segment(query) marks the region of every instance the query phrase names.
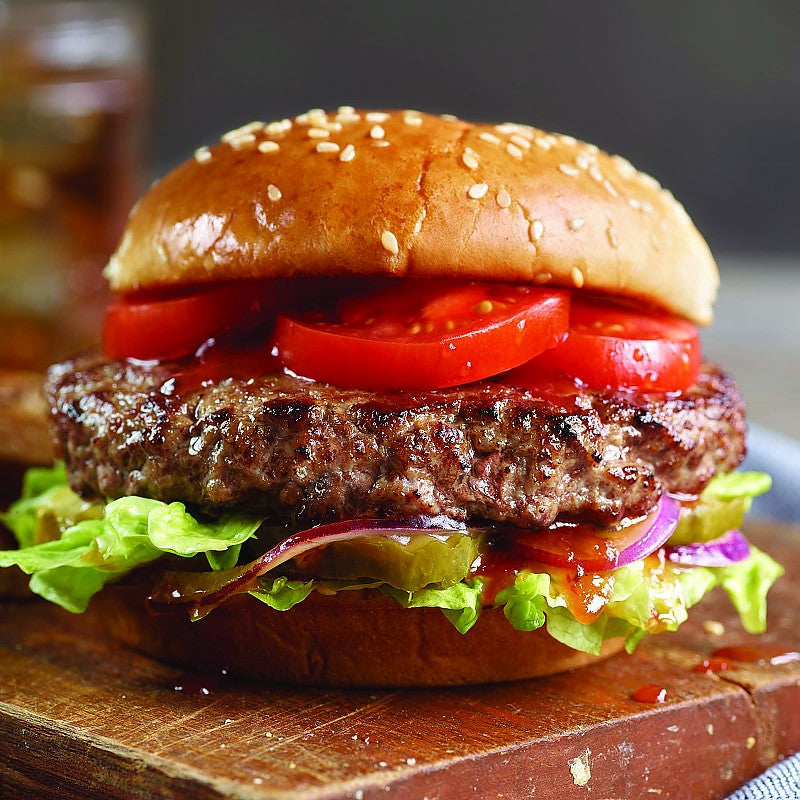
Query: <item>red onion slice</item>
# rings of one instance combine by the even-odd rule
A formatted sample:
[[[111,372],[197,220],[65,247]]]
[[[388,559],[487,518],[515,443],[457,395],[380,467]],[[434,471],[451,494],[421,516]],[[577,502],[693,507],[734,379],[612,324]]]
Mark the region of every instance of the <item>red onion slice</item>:
[[[316,526],[289,536],[256,560],[245,565],[214,572],[186,573],[167,572],[148,598],[148,603],[153,610],[164,610],[177,605],[188,605],[192,619],[199,619],[232,595],[247,592],[257,587],[259,577],[310,550],[338,542],[356,539],[388,538],[399,535],[417,535],[425,533],[467,532],[467,525],[442,516],[397,521],[374,519],[359,519]]]
[[[665,549],[666,558],[671,562],[684,565],[711,567],[723,567],[738,563],[750,556],[750,546],[740,530],[731,530],[716,539],[703,543],[674,546]]]
[[[563,568],[580,568],[587,572],[606,572],[642,559],[659,549],[669,538],[677,526],[680,515],[680,502],[667,495],[662,495],[655,508],[647,517],[612,531],[589,523],[570,528],[554,526],[547,530],[537,531],[514,530],[510,535],[514,546],[523,558],[551,566]]]
[[[387,520],[367,519],[345,521],[318,526],[291,535],[256,560],[245,565],[214,572],[187,573],[167,572],[147,600],[152,610],[167,610],[176,606],[188,606],[192,619],[199,619],[231,596],[257,589],[260,576],[314,548],[348,540],[373,538],[389,538],[399,535],[416,535],[427,533],[467,532],[467,526],[446,517],[439,516],[392,522]],[[643,520],[624,529],[624,547],[616,547],[609,541],[600,543],[601,552],[595,562],[581,564],[588,570],[607,571],[643,558],[661,547],[671,535],[677,525],[680,514],[680,502],[662,494],[655,510]],[[536,548],[536,539],[544,546],[548,532],[527,533],[531,545],[525,545],[531,559],[563,567],[564,555],[557,550]],[[481,533],[487,529],[469,529]]]

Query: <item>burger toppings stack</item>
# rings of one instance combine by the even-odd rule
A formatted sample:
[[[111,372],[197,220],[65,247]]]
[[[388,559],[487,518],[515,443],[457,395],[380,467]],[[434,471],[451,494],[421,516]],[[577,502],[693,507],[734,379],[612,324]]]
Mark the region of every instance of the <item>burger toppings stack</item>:
[[[712,255],[682,207],[655,180],[589,144],[518,124],[485,125],[410,111],[364,111],[343,107],[234,129],[162,179],[136,206],[106,274],[117,296],[106,312],[102,349],[52,367],[46,380],[58,466],[29,472],[22,498],[2,518],[18,539],[19,549],[0,552],[0,565],[27,571],[33,591],[73,612],[90,611],[114,634],[146,652],[189,665],[224,666],[241,675],[300,683],[352,685],[424,685],[506,680],[556,672],[636,644],[647,634],[677,629],[693,605],[716,585],[726,590],[748,631],[764,629],[766,592],[782,569],[745,539],[739,527],[754,497],[770,488],[768,475],[735,471],[745,451],[744,411],[735,382],[719,367],[703,361],[697,324],[709,324],[718,278]]]

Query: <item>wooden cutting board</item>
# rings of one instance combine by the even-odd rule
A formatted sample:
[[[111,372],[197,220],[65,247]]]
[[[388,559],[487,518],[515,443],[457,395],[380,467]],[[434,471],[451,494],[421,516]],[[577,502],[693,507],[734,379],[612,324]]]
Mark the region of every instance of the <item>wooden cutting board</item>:
[[[539,800],[589,798],[719,799],[800,745],[800,663],[770,666],[742,663],[737,669],[716,675],[697,674],[691,668],[718,646],[755,642],[800,650],[800,529],[760,522],[750,527],[750,536],[787,566],[787,574],[772,591],[770,633],[761,638],[744,635],[724,597],[717,592],[705,601],[679,633],[646,640],[633,657],[618,656],[596,666],[549,678],[512,684],[463,689],[380,691],[305,690],[191,676],[75,630],[79,620],[38,602],[0,605],[0,798],[56,798],[230,798],[260,800],[328,798],[535,798]],[[664,705],[641,704],[630,697],[644,683],[666,688]],[[176,692],[176,683],[195,692]]]

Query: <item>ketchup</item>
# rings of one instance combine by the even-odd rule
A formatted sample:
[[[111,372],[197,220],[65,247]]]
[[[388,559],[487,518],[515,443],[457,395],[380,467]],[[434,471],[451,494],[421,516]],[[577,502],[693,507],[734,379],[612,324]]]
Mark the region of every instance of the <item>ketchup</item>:
[[[633,694],[631,698],[638,702],[652,704],[661,704],[666,702],[667,696],[667,690],[659,685],[653,684],[647,684],[639,687]]]
[[[711,656],[693,667],[693,672],[704,674],[715,674],[735,668],[724,658],[720,656]]]
[[[564,595],[569,610],[578,621],[584,624],[592,624],[609,601],[613,583],[602,573],[585,572],[580,566],[558,567],[532,562],[526,549],[513,540],[500,535],[490,541],[488,548],[481,554],[479,563],[472,574],[485,582],[484,601],[489,604],[493,603],[498,593],[513,584],[519,572],[525,570],[548,573]],[[565,560],[569,558],[565,549]]]
[[[775,645],[743,645],[739,646],[731,646],[719,648],[712,653],[713,658],[726,659],[748,663],[776,665],[800,661],[800,652]]]
[[[241,379],[285,373],[284,367],[271,341],[266,339],[260,342],[241,344],[211,342],[206,346],[202,347],[195,356],[177,363],[172,379],[162,386],[162,393],[179,395],[191,393],[205,386],[217,383],[228,378]]]

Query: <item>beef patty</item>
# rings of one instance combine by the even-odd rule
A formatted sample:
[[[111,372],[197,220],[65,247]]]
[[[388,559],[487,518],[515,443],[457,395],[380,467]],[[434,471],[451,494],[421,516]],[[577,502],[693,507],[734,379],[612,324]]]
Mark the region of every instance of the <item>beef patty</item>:
[[[210,386],[180,386],[166,365],[154,367],[110,361],[101,355],[90,355],[50,368],[47,385],[58,451],[67,463],[71,486],[84,496],[113,498],[133,494],[186,503],[211,515],[230,508],[247,508],[284,521],[288,515],[303,523],[371,516],[398,518],[421,514],[499,521],[529,527],[546,526],[558,518],[609,522],[650,511],[662,491],[697,494],[716,472],[735,468],[744,454],[744,413],[736,383],[717,367],[705,364],[696,385],[681,394],[665,395],[584,391],[573,400],[537,397],[533,392],[490,382],[434,391],[378,393],[342,389],[285,375],[225,380]]]

